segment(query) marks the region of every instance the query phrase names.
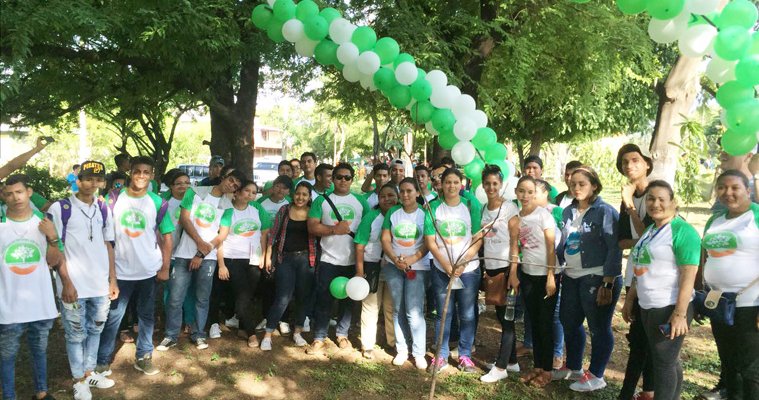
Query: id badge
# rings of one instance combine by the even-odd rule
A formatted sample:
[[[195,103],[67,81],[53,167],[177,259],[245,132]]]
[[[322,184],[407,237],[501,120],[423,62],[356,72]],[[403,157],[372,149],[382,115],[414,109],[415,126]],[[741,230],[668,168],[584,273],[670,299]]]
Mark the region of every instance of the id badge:
[[[719,290],[710,290],[707,294],[704,303],[704,307],[708,309],[712,310],[716,308],[718,304],[723,292]]]

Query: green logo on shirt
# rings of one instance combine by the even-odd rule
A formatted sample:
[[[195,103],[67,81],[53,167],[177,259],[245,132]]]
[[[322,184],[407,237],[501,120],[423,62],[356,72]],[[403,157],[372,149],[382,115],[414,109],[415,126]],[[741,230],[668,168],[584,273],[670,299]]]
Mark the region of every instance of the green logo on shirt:
[[[257,230],[259,230],[260,226],[257,222],[251,219],[244,219],[237,222],[232,226],[232,230],[235,235],[246,237],[250,237],[254,235]]]
[[[179,221],[181,214],[181,207],[177,207],[174,213],[173,220],[176,224],[177,221]]]
[[[343,204],[337,204],[336,207],[341,216],[343,220],[348,221],[353,221],[356,217],[356,213],[354,209],[351,205]],[[334,212],[335,211],[330,211],[330,215],[333,221],[337,221],[337,217]]]
[[[648,269],[641,266],[652,264],[652,258],[651,254],[649,250],[649,246],[647,244],[640,248],[633,251],[633,260],[635,264],[634,267],[634,272],[636,276],[640,276],[646,273]]]
[[[449,244],[456,244],[462,241],[467,234],[467,226],[465,222],[461,220],[454,219],[442,222],[439,226],[440,233],[442,236],[444,241]]]
[[[414,245],[419,233],[416,224],[406,221],[399,223],[393,227],[392,233],[395,238],[397,243],[402,246],[406,247],[410,247]]]
[[[4,256],[4,262],[12,272],[18,275],[27,275],[35,271],[39,263],[42,259],[41,251],[35,242],[23,239],[12,242],[6,249]]]
[[[194,221],[196,225],[203,228],[207,228],[211,227],[216,217],[216,208],[210,204],[204,203],[199,203],[196,208],[194,214]]]
[[[120,222],[123,228],[124,233],[131,238],[138,238],[145,230],[147,225],[147,221],[146,217],[142,211],[135,209],[128,209],[121,215]]]
[[[703,241],[703,245],[707,251],[710,257],[723,257],[731,255],[735,252],[738,246],[738,238],[733,232],[727,231],[723,231],[721,232],[709,233],[704,236]]]

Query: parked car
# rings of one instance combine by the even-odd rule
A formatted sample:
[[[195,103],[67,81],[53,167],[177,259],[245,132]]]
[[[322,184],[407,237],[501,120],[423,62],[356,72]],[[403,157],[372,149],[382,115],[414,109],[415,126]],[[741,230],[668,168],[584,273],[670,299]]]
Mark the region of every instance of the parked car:
[[[275,179],[278,175],[278,162],[264,161],[254,162],[253,179],[261,188],[267,182]]]
[[[209,165],[204,165],[183,164],[176,167],[186,173],[189,176],[191,185],[195,186],[202,180],[208,176],[209,172]]]

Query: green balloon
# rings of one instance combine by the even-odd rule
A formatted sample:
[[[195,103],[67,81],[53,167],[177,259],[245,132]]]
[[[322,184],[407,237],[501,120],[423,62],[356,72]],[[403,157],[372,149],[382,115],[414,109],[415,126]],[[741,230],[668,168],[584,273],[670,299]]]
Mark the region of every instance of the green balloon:
[[[475,177],[479,177],[481,181],[481,179],[483,170],[485,166],[485,162],[476,156],[472,161],[464,166],[464,172],[467,177],[471,179],[475,179]]]
[[[337,59],[336,52],[338,48],[337,44],[328,39],[324,39],[315,46],[314,53],[316,59],[320,64],[325,66],[337,64]]]
[[[681,13],[684,8],[685,0],[654,0],[649,2],[646,9],[651,16],[656,19],[665,20],[671,19]]]
[[[759,55],[759,31],[754,33],[752,36],[752,40],[750,48],[748,49],[748,53],[752,55]]]
[[[495,143],[488,148],[485,152],[485,160],[489,163],[495,163],[499,161],[503,161],[507,156],[508,152],[506,148],[503,144],[499,143]]]
[[[269,24],[273,16],[271,9],[267,5],[261,4],[254,8],[252,12],[251,19],[254,25],[258,28],[263,30],[267,30]]]
[[[296,10],[295,14],[296,18],[304,22],[309,17],[319,14],[319,7],[314,1],[310,0],[300,0],[296,6]]]
[[[476,191],[477,187],[481,185],[482,181],[482,177],[480,176],[475,176],[471,178],[470,177],[471,186],[470,193],[476,193]]]
[[[720,106],[727,109],[737,104],[750,99],[754,97],[754,89],[751,85],[747,85],[739,81],[735,80],[724,83],[716,92],[716,99]]]
[[[503,160],[498,160],[491,162],[487,163],[489,164],[498,166],[502,173],[505,179],[506,176],[510,176],[511,171],[509,165],[502,159]]]
[[[389,92],[393,88],[398,85],[393,70],[385,67],[380,67],[380,69],[374,74],[373,79],[375,86],[384,92]]]
[[[412,97],[418,100],[425,100],[429,98],[431,94],[432,90],[431,84],[423,77],[419,77],[410,87]]]
[[[737,60],[742,58],[752,44],[752,39],[748,30],[741,27],[731,26],[720,30],[714,41],[714,49],[716,54],[721,58],[728,61]]]
[[[273,41],[277,43],[281,43],[285,40],[282,31],[283,22],[275,16],[275,17],[271,19],[267,28],[267,36]]]
[[[430,121],[432,117],[433,112],[435,111],[435,107],[431,105],[430,101],[424,100],[420,100],[415,103],[411,108],[410,113],[412,120],[417,124],[421,125],[426,123]]]
[[[727,130],[721,139],[721,144],[724,151],[733,156],[739,156],[744,155],[756,149],[757,141],[756,135],[750,135],[740,134],[732,130]]]
[[[319,13],[319,15],[323,17],[327,22],[328,24],[332,24],[331,23],[334,19],[339,18],[342,16],[339,10],[336,9],[331,7],[329,7],[322,9]]]
[[[328,32],[329,26],[327,22],[322,16],[316,15],[312,15],[303,21],[304,27],[304,32],[306,36],[310,39],[315,41],[319,41],[323,39],[327,36]]]
[[[747,30],[752,28],[756,24],[759,13],[756,6],[748,0],[732,0],[725,5],[715,23],[721,29],[733,26],[743,28]]]
[[[414,57],[407,53],[400,53],[395,59],[393,63],[395,68],[397,68],[400,63],[405,62],[410,62],[415,64],[415,62]]]
[[[399,46],[397,42],[393,39],[389,37],[384,37],[377,40],[374,49],[375,53],[380,57],[380,61],[381,65],[385,65],[394,61],[399,54]]]
[[[399,108],[405,108],[410,103],[411,99],[410,89],[406,86],[402,85],[398,85],[389,91],[389,98],[390,102],[394,107]]]
[[[286,21],[295,17],[296,10],[296,6],[293,0],[276,0],[273,6],[273,11],[275,16],[281,21]]]
[[[334,298],[342,300],[348,297],[346,290],[346,288],[349,278],[341,276],[334,278],[331,282],[329,286],[330,292]]]
[[[759,85],[759,54],[754,55],[750,55],[743,58],[739,61],[735,68],[736,80],[748,86],[754,86]]]
[[[452,132],[445,132],[447,133],[439,132],[441,133],[437,136],[439,145],[444,149],[451,150],[455,144],[459,141]]]
[[[355,29],[352,35],[351,40],[358,48],[360,52],[363,52],[372,49],[375,45],[377,41],[377,36],[374,30],[370,27],[362,26]]]
[[[638,14],[646,10],[649,2],[648,0],[616,0],[617,5],[621,12],[628,15]]]
[[[497,137],[495,131],[490,128],[486,127],[482,127],[477,130],[477,132],[472,140],[472,144],[474,145],[476,149],[483,151],[492,145],[497,142]]]
[[[739,103],[731,107],[726,109],[726,117],[728,130],[734,131],[739,134],[754,136],[759,132],[759,98],[752,98],[752,99]]]
[[[436,109],[433,113],[431,119],[433,126],[441,135],[445,133],[451,133],[452,135],[454,125],[456,121],[455,117],[450,109]]]

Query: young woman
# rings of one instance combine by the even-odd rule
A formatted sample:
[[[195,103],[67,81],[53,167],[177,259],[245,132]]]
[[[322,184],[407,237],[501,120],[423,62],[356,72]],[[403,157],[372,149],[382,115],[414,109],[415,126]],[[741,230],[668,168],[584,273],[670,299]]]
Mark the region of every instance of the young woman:
[[[503,175],[499,167],[490,165],[485,167],[482,174],[482,184],[487,196],[487,204],[482,211],[481,224],[483,228],[482,234],[484,243],[485,272],[490,278],[502,274],[508,279],[507,289],[519,290],[519,281],[517,275],[519,220],[517,216],[518,210],[514,203],[503,199],[500,194],[503,186]],[[483,382],[493,383],[506,378],[509,371],[519,371],[516,355],[516,338],[514,326],[514,321],[505,319],[506,306],[496,306],[496,315],[501,327],[501,341],[497,359],[490,371],[479,379]]]
[[[274,219],[268,241],[266,268],[273,272],[276,281],[274,302],[268,312],[265,336],[261,343],[261,350],[271,350],[271,335],[278,324],[294,294],[298,304],[293,339],[296,345],[300,347],[308,345],[302,335],[307,312],[313,302],[313,291],[315,283],[316,245],[316,238],[309,233],[306,222],[311,203],[311,186],[308,182],[302,181],[296,185],[292,203],[280,208]]]
[[[741,391],[744,399],[759,399],[759,335],[759,269],[756,264],[759,259],[759,204],[751,202],[749,181],[743,173],[737,170],[727,170],[718,177],[716,190],[719,201],[727,210],[716,212],[707,223],[703,240],[703,246],[706,252],[706,260],[703,270],[705,284],[712,290],[720,290],[724,293],[740,293],[736,298],[735,325],[729,326],[712,320],[712,328],[725,377],[725,384],[729,398],[738,398]]]
[[[427,251],[423,241],[423,235],[425,214],[416,201],[420,193],[416,179],[408,177],[400,181],[399,188],[401,204],[387,212],[382,225],[382,248],[385,254],[384,258],[386,262],[383,271],[392,295],[394,332],[395,332],[397,354],[393,361],[394,365],[401,366],[408,358],[408,348],[407,339],[411,339],[412,351],[416,367],[423,370],[428,367],[424,356],[426,349],[426,323],[424,315],[425,289],[424,284],[426,275],[429,271]]]
[[[562,296],[560,308],[560,318],[563,326],[567,351],[566,367],[554,372],[554,379],[565,379],[578,380],[569,387],[574,391],[587,392],[606,387],[603,376],[613,348],[614,340],[611,325],[614,308],[621,292],[621,252],[618,245],[618,212],[599,197],[602,185],[595,171],[588,166],[576,168],[570,179],[571,190],[574,197],[572,204],[564,210],[562,243],[557,252],[566,264],[562,285]],[[582,363],[586,337],[583,323],[586,319],[590,328],[592,349],[589,370],[583,372]]]
[[[471,351],[474,340],[476,322],[477,298],[481,278],[477,257],[482,241],[473,241],[473,235],[479,232],[481,215],[479,202],[460,197],[460,192],[463,175],[457,169],[447,168],[441,176],[442,186],[441,197],[431,203],[430,210],[425,219],[424,230],[425,244],[434,257],[435,268],[431,271],[433,289],[436,295],[438,315],[442,317],[443,309],[448,308],[445,321],[436,320],[435,338],[443,329],[443,339],[440,350],[440,357],[433,361],[432,368],[440,371],[448,367],[447,359],[449,355],[448,341],[450,337],[451,319],[458,318],[460,327],[459,346],[459,370],[472,373],[477,371],[471,357]],[[463,287],[452,292],[451,301],[445,304],[448,283],[451,278],[458,278]],[[456,315],[453,315],[453,304],[456,304]]]
[[[257,186],[252,180],[242,184],[240,188],[234,194],[232,219],[229,234],[218,250],[218,274],[220,280],[229,281],[234,295],[235,313],[240,320],[240,330],[246,333],[249,347],[258,347],[258,341],[255,335],[255,328],[252,299],[257,289],[265,263],[265,253],[271,221],[265,209],[258,203],[254,201],[257,194]]]
[[[630,256],[633,263],[634,280],[625,300],[622,317],[630,323],[636,297],[641,309],[640,314],[648,342],[653,363],[654,383],[654,397],[659,400],[672,400],[680,398],[683,377],[679,354],[693,314],[692,301],[694,283],[700,259],[700,237],[694,228],[677,215],[677,206],[671,186],[664,181],[659,180],[648,183],[645,201],[647,213],[654,220],[654,224],[648,227],[632,249]]]
[[[380,187],[377,198],[378,204],[363,217],[356,233],[354,240],[356,252],[356,276],[366,276],[369,280],[378,279],[377,291],[368,295],[362,302],[361,319],[361,331],[362,355],[368,359],[374,359],[373,350],[376,343],[377,326],[380,304],[383,308],[385,325],[385,334],[388,345],[393,346],[396,341],[393,326],[393,301],[387,283],[386,274],[381,269],[382,245],[380,241],[383,221],[387,212],[398,203],[398,193],[395,184],[387,183]]]
[[[536,179],[526,175],[519,179],[516,190],[516,195],[523,208],[519,211],[519,242],[522,255],[521,262],[521,270],[522,290],[524,294],[527,311],[533,327],[532,333],[534,370],[521,378],[522,382],[531,384],[537,387],[543,387],[552,381],[553,357],[553,341],[552,322],[556,304],[556,294],[557,287],[554,275],[556,263],[555,247],[554,246],[556,225],[551,214],[547,209],[538,206],[535,198],[537,189]]]

